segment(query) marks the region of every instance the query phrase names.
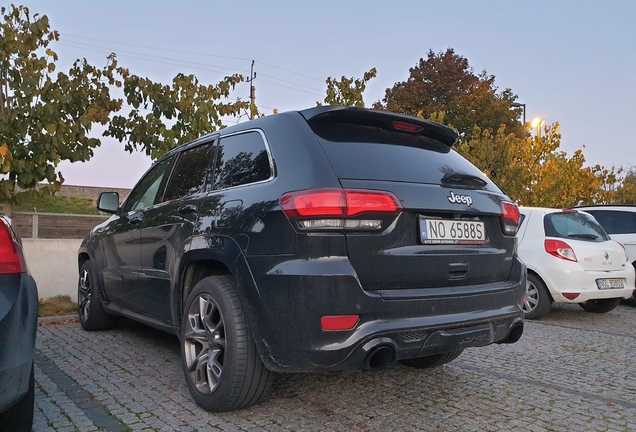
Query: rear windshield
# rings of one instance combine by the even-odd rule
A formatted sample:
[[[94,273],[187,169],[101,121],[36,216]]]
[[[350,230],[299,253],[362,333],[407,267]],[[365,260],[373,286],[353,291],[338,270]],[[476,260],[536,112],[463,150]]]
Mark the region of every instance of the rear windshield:
[[[336,174],[340,178],[438,184],[480,189],[501,192],[495,185],[473,165],[449,147],[430,138],[420,137],[366,125],[332,125],[319,131],[316,125],[311,125],[332,165]]]
[[[601,242],[609,240],[608,235],[595,219],[583,213],[550,213],[545,216],[544,221],[544,227],[546,236],[559,238],[583,240],[597,242]]]

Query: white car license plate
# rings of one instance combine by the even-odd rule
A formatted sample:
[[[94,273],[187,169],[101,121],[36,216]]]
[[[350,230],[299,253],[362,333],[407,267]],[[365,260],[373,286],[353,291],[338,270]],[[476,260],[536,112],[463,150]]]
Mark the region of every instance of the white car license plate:
[[[619,289],[624,287],[624,284],[623,279],[616,278],[612,278],[610,279],[597,279],[596,281],[598,288],[602,290],[605,289]]]
[[[420,236],[422,244],[484,244],[486,237],[484,222],[479,221],[459,220],[431,219],[420,218]]]

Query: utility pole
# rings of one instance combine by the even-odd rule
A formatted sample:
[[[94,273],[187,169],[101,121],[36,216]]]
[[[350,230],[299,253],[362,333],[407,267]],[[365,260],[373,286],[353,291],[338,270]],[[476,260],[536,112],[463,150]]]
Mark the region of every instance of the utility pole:
[[[251,77],[246,80],[250,85],[250,100],[249,119],[252,120],[253,118],[253,113],[255,110],[255,88],[253,84],[254,79],[256,78],[256,74],[254,72],[254,61],[253,59],[251,66],[250,76]]]

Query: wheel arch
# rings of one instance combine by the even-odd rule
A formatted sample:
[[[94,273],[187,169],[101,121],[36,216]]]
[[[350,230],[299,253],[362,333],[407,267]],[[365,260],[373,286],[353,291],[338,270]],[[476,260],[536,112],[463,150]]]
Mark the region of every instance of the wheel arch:
[[[209,249],[192,251],[184,255],[181,261],[178,283],[172,294],[172,306],[173,325],[177,334],[180,334],[183,311],[188,296],[199,281],[207,277],[215,275],[232,275],[238,296],[244,308],[248,322],[253,331],[257,330],[254,316],[250,312],[250,292],[256,292],[255,282],[250,278],[246,280],[241,274],[251,274],[247,261],[242,253],[220,254],[216,250]]]
[[[544,284],[547,289],[549,296],[550,294],[550,298],[554,303],[554,297],[552,293],[552,290],[550,286],[546,281],[539,273],[534,270],[530,268],[527,268],[527,270],[528,276],[532,275],[536,277]]]
[[[78,272],[86,261],[90,260],[90,256],[89,256],[88,252],[84,251],[80,251],[78,254]]]

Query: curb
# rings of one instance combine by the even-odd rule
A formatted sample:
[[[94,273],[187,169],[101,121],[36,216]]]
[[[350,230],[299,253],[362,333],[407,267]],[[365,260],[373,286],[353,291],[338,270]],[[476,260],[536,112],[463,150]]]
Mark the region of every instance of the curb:
[[[55,316],[45,317],[38,317],[38,325],[62,324],[67,324],[76,322],[80,321],[77,314],[70,315]]]

